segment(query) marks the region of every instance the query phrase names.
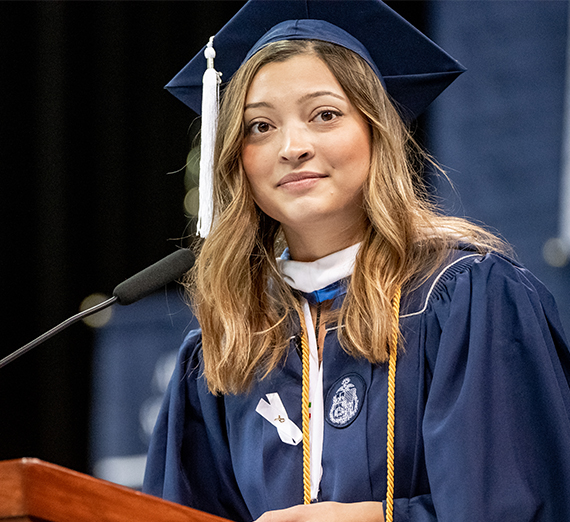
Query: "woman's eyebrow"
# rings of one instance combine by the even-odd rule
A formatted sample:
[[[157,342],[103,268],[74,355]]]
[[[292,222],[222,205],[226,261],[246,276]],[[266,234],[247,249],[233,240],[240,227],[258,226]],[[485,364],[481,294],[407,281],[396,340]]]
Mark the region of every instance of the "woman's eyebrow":
[[[317,91],[305,94],[299,98],[298,103],[303,103],[311,99],[320,97],[325,96],[331,96],[339,99],[345,101],[346,97],[332,91],[322,90],[324,91]],[[245,105],[244,110],[259,108],[273,108],[273,105],[267,102],[261,101],[250,103]]]
[[[331,96],[337,98],[341,100],[346,100],[346,97],[339,94],[335,92],[331,91],[321,90],[323,91],[317,91],[303,95],[299,100],[300,103],[307,101],[307,100],[319,97],[326,96]]]
[[[270,108],[274,107],[270,103],[261,101],[263,102],[258,102],[250,103],[245,105],[244,110],[245,111],[249,109],[262,108]]]

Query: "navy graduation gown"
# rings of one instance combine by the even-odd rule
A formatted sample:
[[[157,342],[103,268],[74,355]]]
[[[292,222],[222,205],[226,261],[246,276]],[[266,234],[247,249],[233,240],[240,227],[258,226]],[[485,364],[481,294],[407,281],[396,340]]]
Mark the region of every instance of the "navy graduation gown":
[[[395,487],[395,521],[425,522],[494,521],[570,521],[570,358],[553,298],[538,280],[526,270],[495,254],[483,256],[458,251],[444,269],[402,300],[400,323],[404,341],[398,360],[396,380]],[[293,341],[282,367],[254,385],[250,393],[233,396],[215,396],[208,392],[202,373],[200,330],[191,332],[184,343],[150,445],[144,491],[237,521],[257,519],[263,512],[302,503],[302,443],[296,446],[283,443],[276,428],[255,411],[258,401],[277,391],[290,419],[301,428],[301,364]],[[323,473],[319,499],[343,502],[384,501],[386,490],[386,447],[387,365],[376,365],[349,357],[339,345],[335,329],[327,332],[323,353],[324,411]],[[353,399],[348,408],[345,396]]]

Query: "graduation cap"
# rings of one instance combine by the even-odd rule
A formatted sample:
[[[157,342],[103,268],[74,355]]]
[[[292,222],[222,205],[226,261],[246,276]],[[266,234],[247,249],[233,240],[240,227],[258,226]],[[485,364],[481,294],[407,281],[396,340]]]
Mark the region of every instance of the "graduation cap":
[[[414,119],[455,79],[465,70],[463,66],[380,0],[249,0],[233,18],[220,30],[200,52],[166,85],[166,89],[192,109],[203,116],[202,141],[209,134],[215,133],[215,122],[208,123],[210,109],[203,109],[217,104],[203,94],[203,84],[218,85],[221,73],[224,82],[229,81],[242,64],[263,47],[274,41],[297,39],[314,39],[330,42],[350,49],[366,60],[381,80],[391,98],[396,102],[407,118]],[[200,189],[200,200],[199,232],[204,238],[209,230],[210,222],[200,225],[205,213],[209,213],[203,198],[206,183],[201,172],[211,167],[212,157],[211,146],[206,153],[202,146]],[[211,128],[205,133],[204,123]],[[217,72],[213,69],[213,57]]]
[[[273,31],[272,40],[299,39],[299,35],[292,34],[290,24],[274,29],[276,25],[289,20],[323,20],[343,30],[359,42],[368,56],[364,56],[354,48],[347,47],[359,54],[372,65],[381,76],[390,96],[414,116],[418,115],[460,74],[464,71],[464,67],[380,0],[251,0],[214,36],[214,46],[216,50],[216,69],[222,73],[223,81],[228,81],[244,61],[262,47],[258,42],[268,31]],[[201,113],[202,78],[206,68],[203,49],[167,84],[166,89],[196,112]],[[337,34],[329,34],[321,27],[315,27],[312,37],[308,26],[302,38],[323,40],[345,46]]]

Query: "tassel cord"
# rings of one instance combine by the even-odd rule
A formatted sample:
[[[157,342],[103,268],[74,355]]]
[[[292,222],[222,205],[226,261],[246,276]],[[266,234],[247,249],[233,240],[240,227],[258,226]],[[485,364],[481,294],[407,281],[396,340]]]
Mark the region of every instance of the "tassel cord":
[[[218,116],[219,94],[219,86],[221,82],[220,73],[215,70],[214,65],[215,51],[213,47],[213,37],[211,37],[204,52],[207,63],[207,68],[203,77],[201,118],[202,116],[201,132],[200,168],[199,185],[199,207],[197,229],[197,234],[204,238],[209,234],[213,220],[213,175],[214,149]]]

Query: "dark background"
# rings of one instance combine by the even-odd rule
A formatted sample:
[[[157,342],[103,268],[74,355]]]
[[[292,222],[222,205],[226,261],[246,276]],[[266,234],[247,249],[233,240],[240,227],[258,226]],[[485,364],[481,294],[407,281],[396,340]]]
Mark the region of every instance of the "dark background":
[[[110,294],[116,284],[188,242],[188,222],[183,209],[184,190],[183,170],[190,145],[190,127],[195,115],[162,88],[242,5],[239,1],[139,2],[122,1],[74,2],[0,2],[0,169],[3,187],[0,192],[2,331],[1,358],[78,311],[80,302],[95,291]],[[83,324],[77,324],[0,371],[0,459],[36,457],[80,471],[89,471],[88,449],[93,332]],[[424,27],[424,2],[389,2],[417,27]]]

